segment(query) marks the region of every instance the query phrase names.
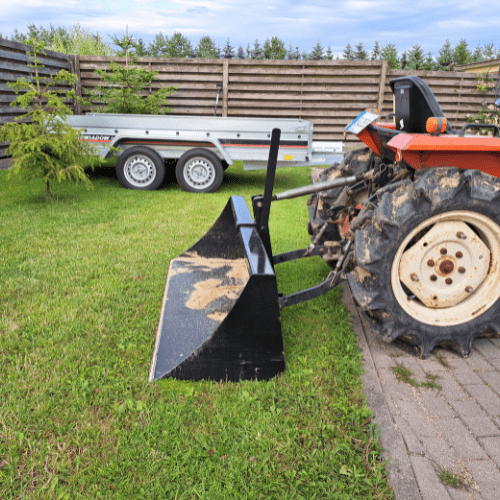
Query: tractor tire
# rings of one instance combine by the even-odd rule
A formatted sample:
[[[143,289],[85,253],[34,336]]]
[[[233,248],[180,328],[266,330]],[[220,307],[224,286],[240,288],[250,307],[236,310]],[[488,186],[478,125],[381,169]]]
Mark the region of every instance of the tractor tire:
[[[217,155],[210,151],[202,148],[195,148],[184,153],[178,160],[176,168],[176,177],[178,182],[182,189],[189,192],[208,193],[212,193],[216,191],[222,183],[224,176],[224,170],[221,162]]]
[[[347,153],[341,163],[336,163],[320,171],[319,176],[317,173],[319,169],[313,170],[313,183],[333,180],[339,177],[346,177],[359,174],[366,171],[370,168],[371,160],[371,151],[368,147],[357,149]],[[328,211],[334,204],[336,199],[344,188],[340,187],[317,193],[311,195],[307,202],[309,213],[308,233],[314,237],[329,218]],[[322,238],[320,243],[327,241],[337,241],[341,240],[337,225],[330,225]],[[381,161],[378,157],[374,161]]]
[[[372,328],[388,343],[399,337],[420,348],[422,357],[427,358],[436,345],[453,345],[465,356],[470,353],[474,337],[489,332],[500,332],[500,179],[475,170],[459,170],[455,168],[438,168],[416,172],[414,181],[406,180],[391,192],[383,192],[375,211],[354,232],[354,266],[347,276],[353,296]]]
[[[164,181],[166,169],[164,160],[155,150],[142,146],[135,146],[123,151],[120,155],[117,162],[116,169],[117,178],[123,186],[130,189],[149,190],[155,190],[159,188]]]

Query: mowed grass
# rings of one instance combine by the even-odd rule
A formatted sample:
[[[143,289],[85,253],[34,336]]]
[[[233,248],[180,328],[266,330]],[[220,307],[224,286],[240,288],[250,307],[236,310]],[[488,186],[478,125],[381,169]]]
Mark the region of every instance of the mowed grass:
[[[5,499],[300,499],[392,499],[370,415],[361,393],[361,358],[345,307],[340,302],[340,288],[316,300],[281,311],[287,371],[270,381],[230,383],[165,380],[150,384],[147,380],[169,261],[193,245],[212,225],[232,194],[244,195],[250,205],[250,196],[263,191],[265,171],[246,172],[239,166],[228,170],[223,186],[213,195],[197,195],[184,192],[173,181],[154,193],[123,189],[109,167],[93,174],[93,190],[66,184],[55,185],[60,200],[45,202],[40,181],[21,185],[7,180],[7,172],[0,172],[0,498]],[[271,210],[271,235],[275,253],[308,245],[306,198],[275,203]],[[277,266],[278,288],[286,294],[320,282],[330,269],[316,257]],[[276,192],[310,183],[310,168],[278,169]]]

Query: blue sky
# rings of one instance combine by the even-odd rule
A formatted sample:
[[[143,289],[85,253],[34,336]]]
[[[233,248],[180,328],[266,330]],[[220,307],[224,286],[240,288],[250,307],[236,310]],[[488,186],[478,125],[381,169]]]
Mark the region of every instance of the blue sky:
[[[69,27],[78,22],[82,28],[102,34],[109,43],[109,34],[122,35],[128,25],[129,33],[149,43],[158,31],[168,36],[177,31],[188,37],[195,46],[202,35],[210,35],[222,48],[229,37],[233,47],[252,45],[257,38],[262,46],[266,38],[277,36],[288,46],[298,47],[303,52],[309,52],[319,39],[326,49],[330,45],[334,53],[342,52],[348,42],[353,46],[362,41],[366,49],[371,50],[376,39],[383,46],[388,43],[394,43],[400,53],[416,44],[421,45],[425,52],[432,51],[435,56],[447,38],[455,45],[464,37],[471,48],[493,42],[496,49],[500,49],[500,5],[498,0],[345,0],[341,1],[310,0],[306,3],[293,0],[123,0],[119,1],[91,0],[22,0],[18,3],[11,0],[0,0],[2,14],[0,18],[0,33],[9,36],[16,27],[20,32],[26,32],[28,24],[62,26]]]

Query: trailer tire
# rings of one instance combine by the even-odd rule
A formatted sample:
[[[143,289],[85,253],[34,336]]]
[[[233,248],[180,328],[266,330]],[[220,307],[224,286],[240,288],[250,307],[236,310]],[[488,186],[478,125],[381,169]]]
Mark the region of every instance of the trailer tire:
[[[224,177],[224,171],[220,159],[213,152],[200,148],[195,148],[184,153],[178,160],[176,168],[176,177],[179,184],[183,190],[190,192],[214,193],[220,186]]]
[[[142,146],[135,146],[124,150],[120,155],[116,167],[117,178],[123,186],[130,189],[149,190],[155,190],[159,188],[163,182],[166,170],[164,160],[157,152],[150,148]]]
[[[393,191],[382,194],[376,210],[354,233],[354,254],[355,266],[347,277],[354,297],[372,328],[388,343],[399,337],[418,347],[423,358],[427,358],[436,345],[454,344],[464,356],[470,353],[474,338],[488,332],[500,332],[500,179],[475,170],[462,170],[442,167],[416,173],[414,182],[405,183]]]

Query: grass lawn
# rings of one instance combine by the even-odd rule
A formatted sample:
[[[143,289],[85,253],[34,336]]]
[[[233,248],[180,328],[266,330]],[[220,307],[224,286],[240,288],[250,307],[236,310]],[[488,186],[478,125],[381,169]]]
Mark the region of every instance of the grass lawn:
[[[338,289],[318,299],[281,311],[287,371],[269,382],[228,383],[163,380],[149,385],[147,379],[169,261],[190,247],[210,228],[232,194],[244,195],[250,205],[250,196],[263,191],[265,171],[246,172],[239,166],[227,170],[223,186],[213,195],[184,193],[175,183],[167,183],[161,190],[150,192],[123,189],[110,168],[94,173],[93,189],[65,184],[54,185],[60,200],[45,202],[41,181],[21,185],[0,171],[0,499],[97,499],[392,499],[370,414],[361,394],[361,357]],[[271,236],[275,253],[308,245],[306,198],[275,203],[271,210]],[[277,266],[278,288],[285,294],[320,282],[330,269],[319,259],[306,259]],[[310,168],[278,169],[276,192],[309,183]]]

